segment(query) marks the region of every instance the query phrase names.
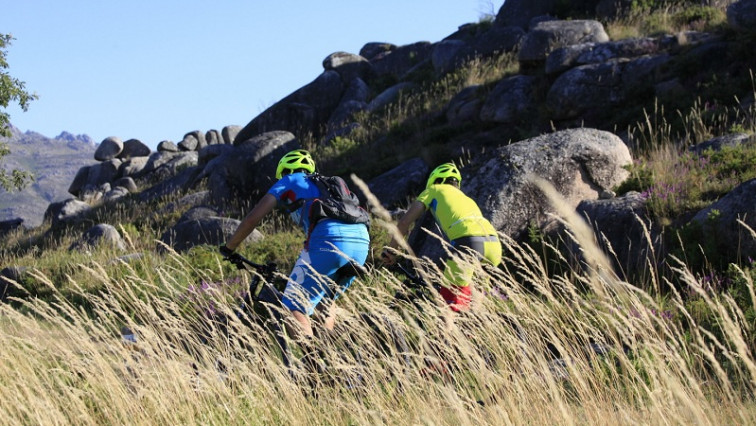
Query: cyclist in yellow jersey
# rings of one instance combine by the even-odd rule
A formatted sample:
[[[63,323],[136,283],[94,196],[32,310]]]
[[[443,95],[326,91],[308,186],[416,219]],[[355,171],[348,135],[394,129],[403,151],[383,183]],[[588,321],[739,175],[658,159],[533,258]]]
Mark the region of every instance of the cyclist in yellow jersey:
[[[461,174],[453,163],[446,163],[439,166],[431,172],[425,189],[410,206],[408,210],[399,221],[397,226],[402,235],[406,235],[411,225],[427,210],[431,211],[440,227],[451,242],[452,247],[459,251],[476,253],[480,259],[497,267],[501,261],[502,249],[495,229],[488,220],[484,218],[476,202],[463,193],[459,188],[461,181]],[[446,260],[445,282],[441,289],[441,295],[454,311],[460,311],[468,308],[471,300],[471,283],[474,268],[454,255]],[[387,249],[382,252],[382,257],[387,264],[395,263],[395,258],[391,250]],[[393,238],[388,247],[395,250],[399,243]]]

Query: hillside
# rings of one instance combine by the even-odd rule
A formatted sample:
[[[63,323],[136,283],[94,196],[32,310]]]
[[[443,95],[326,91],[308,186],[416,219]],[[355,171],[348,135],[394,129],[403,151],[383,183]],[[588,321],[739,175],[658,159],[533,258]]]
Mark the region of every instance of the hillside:
[[[322,73],[241,126],[187,133],[181,142],[160,144],[155,153],[114,137],[82,151],[82,166],[66,182],[73,198],[50,206],[51,222],[40,227],[10,232],[0,242],[0,401],[0,417],[17,424],[459,424],[756,424],[756,76],[756,0],[724,1],[507,0],[494,20],[462,25],[444,40],[399,46],[369,41],[358,53],[336,52],[324,59]],[[282,154],[301,148],[309,149],[317,172],[342,175],[371,211],[369,252],[363,268],[345,267],[320,275],[320,259],[341,249],[315,247],[323,221],[308,228],[272,211],[274,201],[261,195],[270,190]],[[457,258],[474,277],[467,286],[451,287],[443,256],[459,254],[428,211],[413,226],[397,265],[380,256],[395,234],[397,218],[424,187],[434,166],[451,161],[460,166],[461,190],[481,208],[459,220],[486,218],[496,230],[503,260],[496,266],[460,254]],[[311,272],[322,290],[315,314],[298,315],[285,301],[304,292],[299,284]],[[10,147],[32,158],[35,150],[78,150],[80,138],[64,136]],[[440,296],[447,290],[472,293],[470,308],[458,312]],[[227,245],[244,228],[254,231],[230,254]],[[283,207],[298,197],[293,189],[280,196]],[[347,289],[340,273],[358,274]],[[312,318],[313,332],[308,334],[301,317]],[[485,243],[496,247],[496,238],[486,230]],[[607,17],[606,7],[626,7]]]
[[[2,138],[0,141],[7,143],[11,153],[4,158],[4,165],[9,169],[22,169],[32,172],[35,177],[34,182],[22,191],[13,193],[0,192],[0,221],[18,218],[23,218],[25,227],[33,227],[41,225],[44,213],[50,203],[72,197],[67,191],[79,168],[92,162],[95,144],[87,135],[73,135],[64,131],[53,139],[32,131],[22,132],[15,127],[11,127],[12,134],[11,138]]]

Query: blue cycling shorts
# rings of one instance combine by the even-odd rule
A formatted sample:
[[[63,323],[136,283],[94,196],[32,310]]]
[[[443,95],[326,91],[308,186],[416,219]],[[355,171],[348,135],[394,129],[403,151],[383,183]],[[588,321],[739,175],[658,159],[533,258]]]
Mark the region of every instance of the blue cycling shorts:
[[[332,220],[323,220],[317,224],[310,237],[308,248],[304,249],[300,254],[289,277],[282,301],[289,310],[301,312],[311,316],[318,304],[327,296],[335,299],[351,285],[354,276],[337,283],[333,281],[338,269],[348,263],[350,258],[364,266],[369,250],[369,236],[367,228],[364,224],[346,224]]]

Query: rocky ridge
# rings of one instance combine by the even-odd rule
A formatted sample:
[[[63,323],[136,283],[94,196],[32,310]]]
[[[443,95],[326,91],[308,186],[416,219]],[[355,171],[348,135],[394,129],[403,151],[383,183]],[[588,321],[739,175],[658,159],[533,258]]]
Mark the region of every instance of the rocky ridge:
[[[551,205],[533,184],[533,175],[548,180],[571,209],[578,209],[602,236],[616,238],[606,242],[617,248],[640,238],[630,226],[625,233],[610,232],[617,221],[645,220],[642,197],[632,193],[619,198],[611,191],[628,176],[625,167],[632,162],[628,140],[613,132],[604,121],[607,112],[623,108],[633,98],[674,96],[693,82],[680,77],[677,63],[698,64],[700,74],[709,71],[711,53],[736,55],[738,44],[719,35],[694,32],[611,42],[598,20],[561,19],[548,15],[557,7],[551,2],[539,2],[539,8],[530,8],[527,1],[507,0],[490,28],[466,25],[439,43],[421,42],[403,46],[375,42],[367,43],[359,53],[336,52],[323,60],[324,73],[264,111],[243,127],[234,125],[218,130],[188,132],[178,145],[165,140],[154,153],[144,150],[140,141],[109,138],[101,142],[93,156],[97,162],[80,168],[68,189],[73,198],[50,204],[45,214],[55,227],[73,223],[98,203],[114,202],[130,193],[144,203],[169,194],[183,196],[176,205],[198,208],[190,218],[183,218],[162,236],[163,243],[182,251],[196,244],[217,244],[225,240],[234,227],[228,216],[239,218],[243,212],[237,200],[254,200],[270,185],[276,161],[286,151],[301,147],[300,135],[314,135],[319,144],[330,144],[337,136],[346,137],[360,125],[353,118],[356,111],[377,111],[416,88],[418,71],[429,72],[437,76],[453,71],[471,59],[516,52],[522,73],[504,77],[492,87],[465,87],[440,113],[445,126],[468,122],[483,124],[487,131],[452,141],[451,153],[475,150],[475,154],[464,170],[463,190],[476,200],[500,232],[521,241],[533,226],[544,232],[558,232]],[[369,179],[369,186],[388,209],[399,207],[418,190],[433,163],[420,156],[399,161]],[[747,31],[754,0],[741,0],[730,5],[727,17],[737,31]],[[748,225],[756,228],[753,202],[724,202],[719,207],[733,206],[722,218],[745,217]],[[512,140],[513,130],[523,121],[548,125],[540,136]],[[740,199],[754,200],[751,185],[746,183],[732,192]],[[433,238],[419,244],[419,253],[433,258]],[[639,256],[639,251],[627,251],[615,260],[623,266]],[[743,232],[729,222],[714,232]],[[513,11],[519,11],[516,25],[508,22]],[[659,235],[651,230],[650,244],[657,244]],[[751,144],[753,135],[745,135],[739,140]],[[585,1],[597,9],[605,3]],[[753,58],[745,57],[742,66],[753,63]]]

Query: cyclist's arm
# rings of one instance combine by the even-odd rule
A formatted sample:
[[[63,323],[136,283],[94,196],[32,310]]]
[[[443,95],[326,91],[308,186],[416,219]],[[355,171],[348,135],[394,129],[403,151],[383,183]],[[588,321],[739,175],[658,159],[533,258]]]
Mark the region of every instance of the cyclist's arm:
[[[242,221],[233,235],[227,242],[226,245],[229,249],[235,250],[250,233],[252,233],[266,215],[274,209],[277,203],[276,198],[270,194],[265,194],[258,202]]]
[[[403,238],[409,231],[410,226],[425,213],[426,207],[422,202],[414,201],[410,206],[406,213],[401,217],[397,224],[397,228]],[[399,242],[395,235],[389,244],[389,248],[395,248],[399,246]]]

